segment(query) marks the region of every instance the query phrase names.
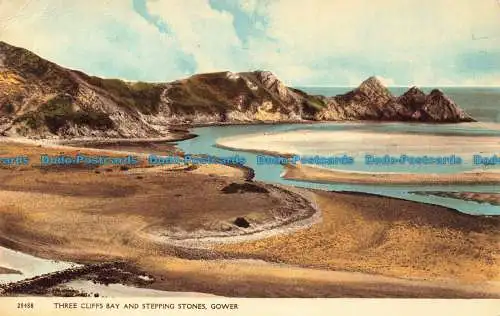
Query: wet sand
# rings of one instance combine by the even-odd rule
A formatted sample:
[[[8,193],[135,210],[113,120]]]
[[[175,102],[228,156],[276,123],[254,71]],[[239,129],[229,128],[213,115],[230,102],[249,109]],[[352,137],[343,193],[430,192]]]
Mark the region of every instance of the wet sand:
[[[385,155],[390,154],[394,156],[405,155],[461,155],[464,162],[471,163],[472,155],[480,152],[484,156],[497,153],[500,149],[500,143],[496,137],[424,135],[395,133],[380,133],[364,131],[328,131],[296,130],[296,131],[272,133],[260,133],[217,139],[217,146],[222,148],[246,151],[276,156],[289,157],[296,155],[319,155],[330,156],[347,154],[358,159],[363,159],[365,154]],[[474,170],[454,173],[431,173],[369,172],[338,170],[318,166],[295,164],[288,164],[283,177],[288,179],[327,183],[374,184],[393,184],[397,185],[418,184],[427,184],[431,185],[440,184],[500,184],[500,172],[496,169],[489,170],[478,168]]]
[[[132,262],[144,256],[174,257],[180,255],[175,247],[169,247],[148,237],[152,234],[172,236],[212,234],[239,235],[252,233],[263,225],[279,226],[314,214],[301,197],[282,189],[275,189],[269,185],[246,181],[247,176],[243,170],[222,165],[183,169],[147,168],[143,166],[128,169],[68,167],[40,168],[35,163],[29,166],[0,168],[0,244],[16,250],[46,258],[82,263],[101,262],[109,260],[122,259]],[[42,147],[5,142],[2,149],[12,155],[26,154],[34,157],[41,153],[73,155],[77,152],[92,154],[93,149]],[[251,225],[247,228],[238,227],[234,222],[237,217],[245,218]],[[192,257],[188,251],[181,256]]]
[[[3,267],[0,267],[0,274],[21,274],[21,272],[16,270],[11,269]]]
[[[217,144],[226,148],[231,148],[246,151],[256,151],[266,153],[278,153],[282,155],[323,155],[328,156],[347,153],[354,156],[362,155],[366,153],[399,155],[404,154],[450,154],[471,155],[475,153],[497,153],[500,149],[500,144],[498,137],[478,136],[423,135],[406,133],[381,133],[365,131],[318,131],[305,129],[286,132],[268,133],[258,133],[218,139]]]
[[[446,173],[442,174],[430,173],[423,174],[419,173],[375,173],[332,170],[333,169],[319,168],[296,164],[298,165],[286,165],[284,174],[282,175],[285,179],[324,183],[340,183],[363,184],[408,185],[408,184],[431,185],[441,184],[446,185],[471,184],[500,184],[500,173],[496,172],[470,172],[454,173],[450,174]]]
[[[275,262],[330,270],[358,272],[412,279],[439,280],[447,279],[477,282],[500,281],[498,262],[500,258],[500,217],[474,216],[443,207],[361,193],[338,193],[317,191],[316,195],[319,206],[322,212],[322,221],[316,225],[288,236],[276,236],[262,240],[230,245],[219,245],[216,249],[234,254],[252,254],[266,257]]]
[[[359,297],[366,298],[500,298],[500,287],[498,282],[464,282],[451,279],[430,278],[426,279],[414,279],[402,277],[389,277],[375,274],[316,268],[306,268],[294,265],[247,262],[241,262],[237,260],[204,260],[188,261],[176,259],[167,260],[160,258],[145,258],[140,263],[155,275],[164,277],[150,286],[157,289],[166,288],[213,293],[217,295],[236,297],[301,297],[318,298],[322,297],[337,298]],[[169,269],[170,273],[166,274],[163,269]],[[304,256],[309,254],[303,250]]]
[[[492,205],[500,205],[500,193],[490,193],[468,192],[436,192],[430,191],[432,192],[414,192],[422,195],[433,195],[442,197],[446,197],[465,200],[472,201],[480,203],[488,203]]]
[[[16,273],[2,274],[0,276],[0,285],[12,282],[20,281],[44,274],[66,269],[77,266],[77,265],[70,263],[43,259],[32,256],[0,246],[0,266],[9,267],[11,271],[16,271]]]
[[[225,166],[200,168],[195,170],[159,170],[155,172],[133,173],[145,169],[113,170],[100,172],[78,169],[49,172],[29,167],[0,169],[0,245],[44,258],[62,260],[84,264],[121,260],[151,275],[155,281],[143,286],[158,290],[205,293],[227,296],[264,297],[500,297],[498,285],[498,222],[496,218],[474,217],[440,207],[370,195],[329,193],[311,191],[321,212],[321,218],[312,224],[287,232],[254,240],[227,239],[225,243],[214,243],[206,249],[171,245],[150,236],[161,231],[169,233],[195,233],[234,230],[239,237],[241,228],[234,225],[234,218],[242,216],[256,224],[291,215],[295,210],[278,198],[264,192],[239,191],[224,193],[223,189],[246,183],[240,174],[223,171],[235,169]],[[76,151],[70,148],[43,148],[12,145],[7,150],[35,154],[42,151]],[[257,265],[252,261],[231,261],[235,259],[259,259],[279,265]],[[264,188],[262,184],[250,182]]]
[[[100,297],[155,297],[159,298],[166,297],[215,297],[215,295],[205,293],[170,291],[158,290],[126,286],[119,284],[112,284],[106,285],[95,283],[90,281],[76,280],[64,284],[56,288],[62,291],[67,290],[77,291],[81,293],[87,293],[91,296],[97,295]]]

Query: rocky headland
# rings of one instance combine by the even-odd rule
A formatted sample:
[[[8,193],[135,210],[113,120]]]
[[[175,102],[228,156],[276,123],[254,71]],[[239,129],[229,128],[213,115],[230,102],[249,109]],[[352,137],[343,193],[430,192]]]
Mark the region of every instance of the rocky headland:
[[[474,121],[471,117],[440,91],[436,89],[427,95],[415,86],[400,97],[393,96],[385,86],[375,77],[368,78],[357,88],[345,94],[332,97],[308,94],[300,90],[287,86],[269,71],[258,71],[237,73],[227,72],[200,74],[166,83],[129,82],[117,79],[105,79],[88,75],[79,71],[68,69],[46,60],[27,50],[0,41],[0,133],[6,136],[21,136],[47,138],[97,137],[118,138],[167,137],[178,131],[178,126],[208,124],[270,123],[285,122],[361,120],[433,122],[455,122]]]

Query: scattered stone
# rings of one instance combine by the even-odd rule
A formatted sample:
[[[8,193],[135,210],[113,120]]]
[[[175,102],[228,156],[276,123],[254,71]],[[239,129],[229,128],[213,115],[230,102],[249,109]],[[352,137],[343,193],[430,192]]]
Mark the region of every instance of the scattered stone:
[[[197,169],[198,167],[195,165],[190,165],[184,169],[186,170],[184,171],[193,171]]]
[[[238,217],[234,220],[234,224],[239,227],[246,228],[250,227],[250,223],[243,217]]]

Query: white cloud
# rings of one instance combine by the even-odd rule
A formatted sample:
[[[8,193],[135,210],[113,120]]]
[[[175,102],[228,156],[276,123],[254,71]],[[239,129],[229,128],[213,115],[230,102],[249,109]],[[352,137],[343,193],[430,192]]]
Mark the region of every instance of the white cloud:
[[[233,27],[233,16],[227,12],[223,12],[212,9],[206,0],[192,0],[188,1],[180,0],[160,0],[148,3],[149,10],[152,14],[160,16],[168,25],[183,51],[193,55],[197,63],[197,70],[201,72],[219,71],[224,69],[233,70],[246,61],[238,60],[239,55],[243,52],[241,48],[242,45]]]
[[[396,84],[395,80],[391,78],[387,78],[380,76],[376,76],[379,81],[386,86],[395,86]]]
[[[101,1],[97,0],[78,1],[50,0],[31,0],[29,5],[18,11],[5,1],[0,2],[0,19],[4,20],[16,13],[18,17],[3,25],[0,35],[0,40],[29,49],[46,58],[68,67],[75,68],[106,77],[120,77],[139,80],[172,80],[184,75],[183,71],[175,61],[181,53],[176,42],[163,34],[133,11],[128,1],[116,0]]]
[[[486,35],[494,32],[497,36],[500,25],[500,8],[494,1],[486,0],[475,1],[461,0],[418,1],[410,0],[379,0],[375,2],[368,0],[334,1],[310,0],[306,5],[300,0],[272,1],[269,10],[270,25],[269,30],[270,34],[281,42],[311,55],[341,52],[387,53],[392,47],[398,55],[416,50],[426,52],[446,44],[470,39],[473,31],[479,34]]]
[[[373,65],[376,70],[378,65],[387,65],[388,69],[379,69],[379,75],[394,77],[397,84],[414,82],[427,85],[437,82],[445,74],[452,72],[451,65],[458,53],[473,49],[498,49],[500,33],[500,7],[494,1],[486,0],[477,1],[461,0],[420,1],[406,0],[381,0],[376,2],[367,0],[335,1],[309,0],[306,5],[302,0],[271,1],[268,13],[269,22],[268,33],[276,42],[268,42],[269,48],[279,46],[283,56],[278,56],[261,49],[263,41],[252,41],[258,44],[249,48],[254,52],[265,52],[256,58],[267,59],[270,55],[279,72],[287,73],[286,68],[296,68],[297,64],[308,65],[309,69],[304,69],[304,76],[308,76],[315,62],[336,56],[351,58],[352,64],[346,67],[340,63],[330,65],[330,79],[324,78],[322,74],[327,75],[325,70],[315,70],[318,80],[327,80],[338,83],[334,75],[343,76],[339,68],[348,67],[352,77],[371,75],[363,70],[363,65]],[[472,42],[472,34],[479,36],[490,36],[491,40]],[[401,82],[401,77],[406,78],[406,82]]]
[[[69,67],[78,68],[97,75],[125,77],[129,79],[152,80],[172,80],[187,75],[179,59],[192,57],[196,63],[196,72],[220,71],[224,70],[239,71],[265,69],[272,71],[290,85],[356,85],[368,76],[375,75],[390,78],[388,83],[413,85],[452,84],[486,84],[499,81],[499,72],[473,77],[457,67],[457,55],[473,51],[500,52],[500,7],[494,0],[376,0],[330,0],[275,0],[271,1],[241,0],[238,5],[249,14],[266,14],[265,36],[260,33],[252,33],[244,46],[240,41],[234,28],[233,17],[229,12],[211,9],[208,0],[159,0],[147,2],[150,14],[159,16],[168,26],[171,34],[163,34],[133,10],[129,0],[97,0],[77,1],[55,0],[0,0],[0,39],[34,51],[42,56]],[[472,40],[472,33],[477,38],[487,37],[481,40]]]

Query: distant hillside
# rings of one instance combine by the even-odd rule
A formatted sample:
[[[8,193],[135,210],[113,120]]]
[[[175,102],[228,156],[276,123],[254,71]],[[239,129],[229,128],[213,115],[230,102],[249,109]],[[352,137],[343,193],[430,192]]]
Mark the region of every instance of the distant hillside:
[[[427,95],[414,87],[397,99],[374,77],[368,79],[356,89],[344,95],[334,97],[314,96],[299,90],[285,86],[276,76],[267,71],[259,71],[240,73],[224,72],[194,75],[188,78],[167,83],[127,82],[115,79],[104,79],[87,75],[81,72],[64,68],[42,58],[27,50],[0,42],[0,133],[10,136],[48,137],[81,137],[85,136],[116,137],[160,137],[169,135],[169,128],[181,124],[204,124],[257,122],[294,122],[308,120],[373,120],[443,122],[473,121],[470,117],[441,92],[436,90]]]

